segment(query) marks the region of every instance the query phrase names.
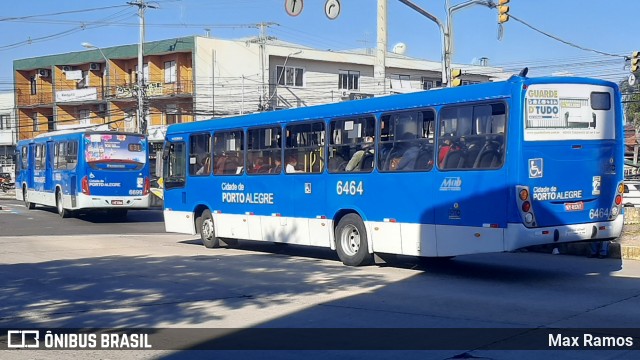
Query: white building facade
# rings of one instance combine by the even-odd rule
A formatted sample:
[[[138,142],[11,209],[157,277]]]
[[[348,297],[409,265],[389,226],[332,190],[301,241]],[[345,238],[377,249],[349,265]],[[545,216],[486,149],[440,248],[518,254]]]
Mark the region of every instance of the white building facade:
[[[9,170],[1,168],[7,167],[13,164],[13,155],[14,153],[18,130],[16,126],[15,115],[14,95],[13,92],[0,92],[0,171],[4,172]]]

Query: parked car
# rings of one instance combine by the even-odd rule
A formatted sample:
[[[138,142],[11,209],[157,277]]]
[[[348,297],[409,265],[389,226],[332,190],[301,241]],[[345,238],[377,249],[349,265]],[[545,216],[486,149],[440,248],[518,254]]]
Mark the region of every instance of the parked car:
[[[640,207],[640,182],[625,182],[624,184],[623,205],[626,207]]]

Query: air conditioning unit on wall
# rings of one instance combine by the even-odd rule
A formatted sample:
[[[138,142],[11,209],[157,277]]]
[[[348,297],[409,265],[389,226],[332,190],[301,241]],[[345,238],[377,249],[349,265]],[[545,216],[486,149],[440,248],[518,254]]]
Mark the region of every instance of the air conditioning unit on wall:
[[[74,69],[70,66],[66,65],[62,67],[63,72],[71,71]]]
[[[348,97],[349,97],[350,93],[348,90],[342,90],[341,93],[341,97],[345,98]]]
[[[90,70],[92,71],[96,71],[101,69],[101,64],[99,63],[91,63],[90,66]]]
[[[49,77],[50,73],[48,69],[39,69],[38,71],[38,75],[41,77]]]

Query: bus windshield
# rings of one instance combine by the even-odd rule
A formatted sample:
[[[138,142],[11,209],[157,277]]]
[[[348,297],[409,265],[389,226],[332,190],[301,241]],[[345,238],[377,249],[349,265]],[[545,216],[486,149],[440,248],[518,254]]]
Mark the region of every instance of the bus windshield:
[[[146,142],[143,136],[136,135],[114,134],[87,134],[84,139],[85,145],[85,160],[92,168],[99,169],[134,169],[142,167],[146,162]]]

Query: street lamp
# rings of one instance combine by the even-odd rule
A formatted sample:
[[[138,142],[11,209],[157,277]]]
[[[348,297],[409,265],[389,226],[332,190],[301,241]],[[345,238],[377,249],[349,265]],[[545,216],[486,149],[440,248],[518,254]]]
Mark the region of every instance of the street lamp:
[[[269,103],[277,93],[277,90],[279,86],[280,81],[286,72],[286,65],[290,57],[294,55],[298,55],[298,54],[302,53],[302,50],[298,50],[290,53],[286,56],[282,66],[282,71],[278,77],[277,77],[275,86],[275,90],[272,94],[270,98],[268,99],[267,103]],[[285,84],[286,86],[286,81]]]
[[[106,107],[106,112],[108,121],[109,123],[111,119],[110,112],[110,108],[106,93],[111,94],[110,81],[110,62],[104,54],[101,48],[94,45],[88,42],[82,42],[80,45],[88,49],[97,49],[105,61],[106,83],[106,91],[107,92],[103,91],[103,98],[106,102],[107,106]]]

